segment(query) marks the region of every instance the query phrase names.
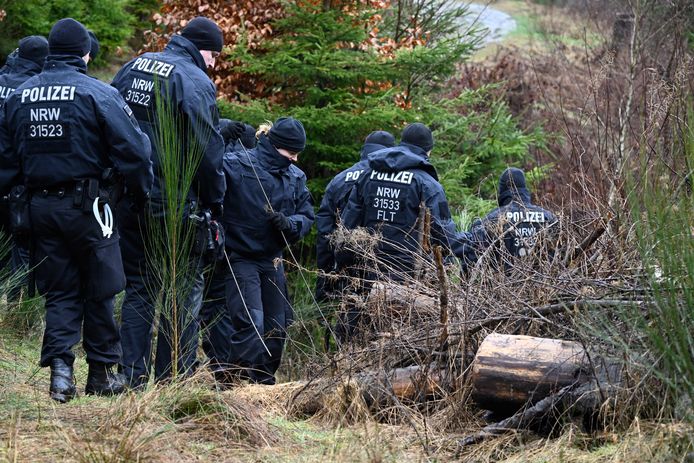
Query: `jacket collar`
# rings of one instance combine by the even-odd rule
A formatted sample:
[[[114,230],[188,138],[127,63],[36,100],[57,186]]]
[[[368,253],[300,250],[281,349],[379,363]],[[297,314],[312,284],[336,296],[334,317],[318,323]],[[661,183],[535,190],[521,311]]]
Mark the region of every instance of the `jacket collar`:
[[[362,147],[361,152],[360,161],[363,161],[368,159],[369,154],[370,154],[376,151],[386,148],[385,146],[379,144],[373,143],[365,143]]]
[[[419,149],[419,153],[414,152],[410,147],[417,149],[414,145],[402,144],[391,148],[386,148],[373,152],[368,156],[370,168],[377,171],[384,172],[396,172],[415,169],[424,171],[435,180],[438,180],[438,175],[433,165],[431,165],[423,150]]]
[[[256,157],[261,165],[267,170],[274,173],[282,173],[290,167],[291,161],[280,154],[265,135],[261,135],[258,141],[256,149]]]
[[[164,49],[180,55],[190,58],[196,66],[205,72],[207,72],[207,67],[200,52],[194,44],[184,37],[179,35],[174,35]]]
[[[529,205],[533,203],[531,203],[531,195],[530,191],[526,188],[518,188],[514,189],[508,189],[504,191],[500,192],[499,196],[498,201],[499,206],[502,207],[510,204],[515,201],[521,204]]]
[[[86,75],[87,65],[82,58],[74,55],[48,55],[43,68],[44,71],[61,70],[68,70],[73,69]]]
[[[12,71],[10,72],[14,73],[30,76],[40,73],[43,67],[36,62],[19,57],[16,57],[13,63]]]

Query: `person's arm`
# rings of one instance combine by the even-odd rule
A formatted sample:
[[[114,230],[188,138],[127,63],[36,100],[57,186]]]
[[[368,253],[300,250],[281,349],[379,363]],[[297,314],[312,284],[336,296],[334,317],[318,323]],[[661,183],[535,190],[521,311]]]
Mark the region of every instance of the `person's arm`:
[[[11,133],[7,125],[6,112],[7,106],[4,105],[0,107],[0,194],[4,195],[8,194],[11,188],[21,182],[21,166],[20,159],[14,148],[14,143],[11,137]]]
[[[330,236],[336,228],[337,218],[337,213],[334,198],[334,186],[332,180],[326,188],[320,207],[316,216],[317,236],[316,253],[317,251],[317,265],[319,269],[325,272],[330,272],[334,270],[335,264],[334,251],[333,247],[330,243]]]
[[[286,216],[291,224],[290,228],[284,231],[286,237],[290,244],[295,243],[308,234],[314,222],[315,216],[312,197],[306,185],[306,177],[302,173],[297,183],[297,187],[298,193],[295,200],[295,210],[294,214]],[[288,194],[294,194],[294,192],[285,192]]]
[[[433,241],[452,253],[457,257],[465,260],[471,244],[471,236],[468,232],[458,231],[454,222],[452,219],[447,200],[443,188],[438,184],[433,185],[425,185],[425,204],[429,208],[431,216],[431,233]]]
[[[182,100],[182,108],[189,122],[187,138],[189,142],[189,151],[200,159],[193,187],[198,193],[203,207],[213,208],[223,203],[226,184],[222,166],[224,151],[224,141],[217,128],[219,124],[218,111],[213,90],[209,89],[196,89],[196,91]]]
[[[137,199],[141,201],[149,195],[154,180],[151,157],[151,144],[148,137],[141,130],[129,107],[118,92],[114,90],[100,107],[100,123],[105,133],[110,158],[119,172],[124,178],[128,191]]]

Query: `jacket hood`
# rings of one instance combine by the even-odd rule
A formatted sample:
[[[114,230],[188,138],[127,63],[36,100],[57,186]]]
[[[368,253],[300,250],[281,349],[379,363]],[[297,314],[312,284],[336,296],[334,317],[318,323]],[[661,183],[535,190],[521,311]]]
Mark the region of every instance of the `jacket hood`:
[[[409,145],[401,145],[391,148],[386,148],[373,152],[368,156],[370,168],[380,172],[396,172],[415,169],[424,171],[436,180],[439,180],[434,166],[430,164],[425,155],[416,153],[409,149]]]
[[[268,171],[273,172],[282,172],[288,169],[291,164],[291,161],[280,154],[265,135],[261,135],[256,146],[255,153],[256,151],[256,158],[261,165]]]
[[[498,190],[498,203],[500,207],[506,206],[507,205],[514,201],[526,204],[531,204],[531,194],[527,187],[524,173],[521,169],[515,168],[508,168],[500,175]]]
[[[207,67],[201,54],[197,47],[190,41],[184,37],[179,35],[174,35],[166,46],[165,48],[177,54],[190,57],[196,66],[197,66],[207,74]]]
[[[369,155],[372,153],[383,149],[386,148],[384,145],[382,145],[374,143],[365,143],[362,147],[361,149],[360,160],[367,160]]]
[[[80,57],[73,55],[47,55],[43,70],[55,70],[73,68],[82,73],[86,74],[87,68],[87,63]]]

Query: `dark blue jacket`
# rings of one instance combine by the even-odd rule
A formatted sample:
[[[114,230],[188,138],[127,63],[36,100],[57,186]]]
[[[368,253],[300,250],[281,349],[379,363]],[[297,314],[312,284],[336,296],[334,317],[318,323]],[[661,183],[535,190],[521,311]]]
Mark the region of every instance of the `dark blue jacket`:
[[[295,243],[309,232],[314,220],[314,213],[311,195],[306,186],[306,175],[287,159],[280,155],[265,136],[261,136],[255,149],[244,151],[227,153],[224,160],[224,171],[226,176],[228,187],[225,197],[223,222],[226,234],[225,243],[232,256],[254,259],[273,259],[280,256],[286,245]],[[292,230],[284,233],[287,243],[279,231],[274,228],[270,221],[270,209],[267,203],[269,199],[274,212],[281,212],[292,222]]]
[[[0,74],[0,107],[6,98],[18,87],[31,77],[41,72],[42,68],[40,65],[33,61],[16,56],[14,59],[7,73]]]
[[[328,272],[335,270],[335,263],[334,250],[330,243],[330,236],[337,227],[337,219],[347,203],[353,186],[359,178],[361,173],[368,168],[368,155],[386,147],[378,144],[369,143],[363,145],[359,162],[337,174],[327,185],[320,207],[316,216],[316,224],[318,233],[317,240],[317,263],[319,269]]]
[[[469,258],[472,264],[488,247],[492,246],[497,260],[501,258],[499,251],[504,248],[510,256],[517,257],[525,256],[535,244],[538,238],[538,232],[545,228],[550,228],[553,234],[558,227],[558,220],[555,215],[539,206],[532,204],[530,191],[526,188],[502,188],[499,192],[498,202],[499,207],[490,212],[484,219],[477,219],[472,225],[470,230],[474,244],[474,257]],[[504,263],[507,268],[509,263],[504,259]]]
[[[159,125],[156,108],[155,92],[158,87],[162,97],[161,102],[165,110],[181,117],[175,121],[182,128],[179,130],[181,157],[189,157],[192,153],[201,158],[189,198],[198,199],[206,206],[223,203],[225,182],[222,166],[224,143],[218,131],[219,119],[216,101],[216,88],[206,73],[206,66],[200,52],[189,40],[177,35],[173,37],[162,52],[146,53],[128,62],[118,73],[112,82],[129,105],[143,130],[151,139],[156,182],[151,196],[155,202],[163,198],[159,183],[162,179],[159,167],[159,149],[155,127]]]
[[[341,216],[344,226],[348,228],[364,227],[380,233],[382,237],[377,248],[377,257],[391,269],[407,272],[412,270],[414,265],[414,255],[419,253],[419,234],[417,224],[421,202],[431,213],[431,244],[442,246],[457,256],[462,256],[468,243],[468,235],[457,231],[451,216],[444,190],[438,180],[437,174],[422,148],[402,143],[396,147],[380,150],[369,155],[369,167],[361,175],[350,195],[349,200]]]
[[[92,178],[99,179],[106,168],[115,167],[124,176],[127,187],[134,195],[145,196],[151,189],[153,178],[149,141],[138,125],[126,103],[115,89],[86,75],[86,65],[81,58],[73,56],[49,56],[41,73],[31,78],[15,90],[0,110],[0,192],[5,193],[13,186],[24,182],[29,188],[43,188],[72,182],[78,179]]]
[[[18,47],[8,55],[6,59],[5,65],[0,68],[0,75],[13,72],[16,60],[19,56],[19,52]]]

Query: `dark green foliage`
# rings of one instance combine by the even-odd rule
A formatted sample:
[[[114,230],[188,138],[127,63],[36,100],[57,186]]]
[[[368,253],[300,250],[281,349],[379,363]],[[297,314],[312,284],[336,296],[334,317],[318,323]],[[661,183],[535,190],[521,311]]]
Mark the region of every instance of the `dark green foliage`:
[[[49,2],[38,0],[0,0],[0,9],[5,9],[8,15],[0,25],[0,55],[5,56],[15,48],[19,39],[28,35],[42,35],[47,37],[53,24],[58,20],[67,17],[71,17],[81,22],[94,32],[100,42],[101,51],[96,64],[106,62],[119,46],[125,45],[126,41],[134,35],[135,16],[128,11],[134,7],[140,19],[147,14],[144,10],[156,7],[150,0],[143,5],[133,0],[57,0]]]
[[[363,10],[356,17],[348,16],[338,10],[323,11],[319,6],[300,3],[287,4],[287,17],[273,23],[278,36],[265,44],[262,50],[249,50],[244,42],[238,45],[232,57],[240,62],[236,70],[260,78],[266,85],[267,96],[273,96],[287,106],[297,105],[323,107],[334,103],[345,109],[357,103],[369,82],[379,82],[390,79],[393,69],[372,50],[361,50],[358,45],[367,37],[363,25],[375,11]]]

